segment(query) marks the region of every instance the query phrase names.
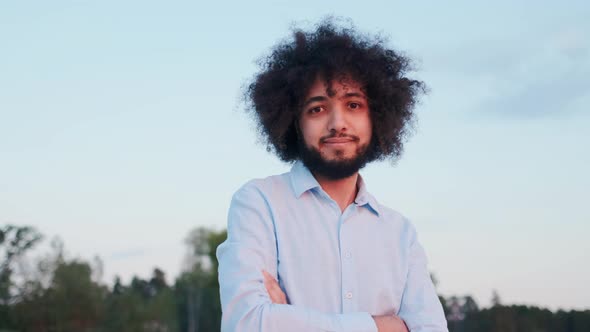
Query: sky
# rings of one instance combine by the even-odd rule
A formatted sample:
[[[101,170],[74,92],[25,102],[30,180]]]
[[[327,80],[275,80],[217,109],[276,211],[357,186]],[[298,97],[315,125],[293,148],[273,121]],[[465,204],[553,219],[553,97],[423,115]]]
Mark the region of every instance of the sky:
[[[428,84],[429,92],[417,107],[418,123],[400,161],[372,164],[362,171],[370,192],[382,203],[401,212],[413,221],[442,295],[472,295],[481,306],[488,306],[494,289],[505,303],[536,305],[553,309],[590,309],[590,213],[588,207],[590,192],[590,133],[590,6],[586,1],[550,2],[537,1],[451,2],[420,1],[259,1],[228,2],[166,1],[58,0],[54,1],[4,1],[0,3],[0,224],[31,225],[45,235],[44,249],[55,235],[62,239],[69,256],[89,260],[97,254],[104,262],[103,282],[110,283],[117,274],[127,281],[134,275],[148,277],[155,266],[166,270],[169,281],[179,274],[187,249],[183,242],[190,230],[200,226],[223,230],[231,195],[248,180],[286,172],[291,167],[267,152],[241,99],[243,88],[258,70],[256,62],[276,43],[290,37],[292,27],[309,28],[328,15],[349,18],[361,32],[388,35],[388,45],[414,59],[416,70],[412,75]]]

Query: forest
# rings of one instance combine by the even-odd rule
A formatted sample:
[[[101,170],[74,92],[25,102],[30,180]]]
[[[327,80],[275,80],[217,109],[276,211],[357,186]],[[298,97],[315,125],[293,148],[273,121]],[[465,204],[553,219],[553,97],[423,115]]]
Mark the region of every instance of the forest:
[[[102,262],[99,257],[88,260],[68,256],[63,242],[57,238],[51,239],[51,251],[38,258],[31,258],[30,252],[43,240],[43,236],[35,228],[27,226],[0,225],[0,332],[71,332],[135,331],[162,332],[199,332],[220,330],[221,311],[217,273],[216,247],[226,239],[226,232],[200,227],[190,231],[185,240],[189,253],[182,273],[172,283],[167,278],[165,272],[155,267],[150,278],[144,279],[135,276],[127,285],[117,278],[109,285],[102,283]],[[534,306],[513,305],[503,304],[498,293],[494,292],[492,306],[481,309],[471,295],[440,297],[451,332],[590,332],[590,310],[578,311],[554,311]]]

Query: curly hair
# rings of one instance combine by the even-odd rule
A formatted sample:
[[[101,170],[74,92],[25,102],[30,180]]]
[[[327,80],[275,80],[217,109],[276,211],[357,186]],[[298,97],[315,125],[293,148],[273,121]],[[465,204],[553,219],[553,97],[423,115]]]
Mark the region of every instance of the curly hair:
[[[425,92],[425,86],[423,82],[405,77],[406,73],[412,70],[410,59],[386,47],[383,38],[368,36],[357,33],[353,27],[344,28],[336,26],[330,18],[312,31],[293,30],[293,40],[281,42],[272,49],[270,55],[259,60],[260,71],[246,88],[245,95],[248,110],[254,113],[261,136],[265,139],[268,151],[274,150],[281,160],[291,162],[300,159],[298,140],[298,120],[304,99],[310,87],[319,76],[326,80],[329,94],[332,81],[340,79],[351,79],[359,83],[367,97],[373,129],[368,161],[388,159],[395,160],[401,155],[405,139],[411,131],[414,115],[413,111],[419,94]]]

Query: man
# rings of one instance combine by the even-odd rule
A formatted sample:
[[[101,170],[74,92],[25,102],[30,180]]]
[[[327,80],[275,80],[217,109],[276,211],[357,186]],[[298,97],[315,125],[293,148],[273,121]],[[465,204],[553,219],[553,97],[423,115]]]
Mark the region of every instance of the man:
[[[384,46],[382,41],[356,34],[354,29],[340,29],[329,21],[311,32],[296,31],[292,41],[279,44],[264,61],[261,71],[248,88],[247,96],[268,145],[283,161],[295,163],[289,173],[251,181],[236,192],[232,200],[228,217],[228,239],[218,247],[220,293],[223,312],[222,331],[447,331],[444,314],[428,273],[425,254],[409,221],[398,213],[382,205],[369,193],[358,171],[370,161],[398,158],[402,150],[403,139],[413,118],[413,108],[417,95],[424,90],[422,83],[404,76],[409,69],[409,60]]]

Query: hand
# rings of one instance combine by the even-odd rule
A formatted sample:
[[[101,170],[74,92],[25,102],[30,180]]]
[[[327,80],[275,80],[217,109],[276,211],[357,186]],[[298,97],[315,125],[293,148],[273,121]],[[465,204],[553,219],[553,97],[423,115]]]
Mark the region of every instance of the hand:
[[[262,269],[262,273],[264,278],[264,284],[270,297],[273,304],[288,304],[287,302],[285,293],[283,292],[278,283],[267,271],[263,270]]]
[[[409,332],[408,328],[402,319],[397,316],[393,315],[384,315],[380,316],[372,316],[375,322],[378,330],[378,332]]]

